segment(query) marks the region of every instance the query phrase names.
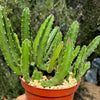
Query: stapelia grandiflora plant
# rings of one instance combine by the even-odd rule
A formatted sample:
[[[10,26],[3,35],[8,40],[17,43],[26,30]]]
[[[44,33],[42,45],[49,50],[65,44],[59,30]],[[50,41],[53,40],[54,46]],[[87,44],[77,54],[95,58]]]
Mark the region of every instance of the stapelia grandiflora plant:
[[[54,16],[52,15],[48,16],[41,26],[36,37],[33,42],[32,35],[31,33],[30,35],[30,12],[28,8],[25,8],[23,11],[22,15],[21,34],[21,44],[19,41],[18,36],[14,32],[12,28],[9,20],[7,17],[7,15],[3,7],[0,6],[0,46],[6,61],[12,70],[14,70],[18,75],[22,75],[25,81],[28,82],[36,80],[40,80],[44,74],[45,71],[47,75],[50,75],[50,73],[55,72],[53,76],[50,80],[46,81],[41,81],[42,86],[49,87],[56,85],[60,83],[65,79],[67,80],[69,76],[69,72],[73,72],[73,78],[76,78],[77,81],[79,81],[86,71],[90,66],[90,62],[85,62],[86,60],[91,54],[98,45],[100,42],[100,36],[98,36],[87,46],[84,45],[81,49],[80,46],[75,46],[76,39],[79,31],[79,24],[77,21],[73,22],[66,35],[64,38],[64,40],[62,40],[62,34],[58,26],[56,26],[52,29],[53,22],[54,20]],[[33,72],[31,76],[30,77],[29,68],[30,66],[33,67]]]

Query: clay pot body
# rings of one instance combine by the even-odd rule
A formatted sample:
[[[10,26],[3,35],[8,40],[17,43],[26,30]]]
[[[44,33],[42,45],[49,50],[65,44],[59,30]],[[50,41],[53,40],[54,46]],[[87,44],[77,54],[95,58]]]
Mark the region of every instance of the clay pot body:
[[[29,100],[73,100],[74,94],[78,87],[80,83],[80,81],[77,83],[78,84],[70,88],[61,89],[57,90],[53,89],[47,89],[37,88],[33,86],[30,85],[24,81],[23,81],[21,77],[20,77],[22,85],[25,90],[26,99]]]

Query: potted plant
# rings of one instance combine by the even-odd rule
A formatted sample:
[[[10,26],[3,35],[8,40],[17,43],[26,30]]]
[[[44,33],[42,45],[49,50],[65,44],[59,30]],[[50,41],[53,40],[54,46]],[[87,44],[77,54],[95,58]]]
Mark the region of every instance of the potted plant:
[[[84,45],[80,50],[80,46],[75,46],[75,44],[79,29],[79,24],[77,21],[73,22],[66,35],[62,41],[62,34],[58,26],[56,26],[52,29],[53,22],[54,20],[54,16],[52,15],[48,16],[41,26],[36,37],[33,43],[33,39],[31,34],[30,33],[30,12],[28,8],[24,9],[22,14],[21,35],[21,46],[19,41],[18,36],[14,33],[9,20],[3,7],[0,6],[0,46],[6,61],[11,69],[15,71],[16,74],[20,75],[21,83],[22,81],[22,86],[24,87],[25,91],[24,99],[29,100],[72,100],[74,95],[74,93],[77,89],[79,85],[81,78],[90,66],[90,62],[85,62],[88,56],[92,55],[91,54],[98,45],[100,41],[100,36],[98,36],[87,46]],[[29,72],[29,67],[33,68],[33,70],[31,70],[31,75]]]

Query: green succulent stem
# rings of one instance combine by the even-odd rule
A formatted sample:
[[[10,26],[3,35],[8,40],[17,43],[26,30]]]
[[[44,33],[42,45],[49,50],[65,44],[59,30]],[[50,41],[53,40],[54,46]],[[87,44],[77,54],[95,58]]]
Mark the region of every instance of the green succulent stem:
[[[85,62],[87,63],[82,63],[80,69],[79,67],[78,72],[76,77],[77,83],[80,79],[84,74],[90,67],[90,62]]]
[[[21,35],[22,43],[25,39],[29,39],[30,41],[30,12],[29,8],[24,8],[22,15],[22,19],[21,28]]]
[[[51,16],[52,15],[48,16],[46,20],[45,20],[41,26],[35,39],[33,45],[33,50],[34,60],[36,63],[36,59],[38,54],[39,45],[44,32],[45,28],[47,25],[47,24],[51,17]]]
[[[42,72],[41,72],[36,69],[33,71],[32,80],[32,81],[36,80],[40,80],[42,77]]]
[[[15,38],[14,33],[11,26],[9,19],[7,17],[5,10],[3,9],[2,11],[4,24],[5,30],[6,31],[6,35],[9,45],[10,51],[13,57],[13,59],[17,66],[18,66],[20,62],[20,58],[21,54],[19,47],[18,49],[18,44],[20,46],[17,42]]]
[[[13,61],[13,57],[11,52],[10,49],[7,37],[7,34],[5,30],[5,24],[3,18],[4,18],[3,14],[4,8],[0,6],[0,46],[6,61],[7,61],[8,64],[11,68],[13,70],[18,74],[21,75],[22,74],[19,68],[15,63],[15,61]]]
[[[57,33],[52,42],[49,48],[44,57],[44,61],[47,61],[49,57],[52,57],[50,56],[51,54],[52,51],[52,56],[55,52],[56,48],[62,40],[62,33],[61,32],[57,32]]]
[[[23,77],[27,83],[28,82],[30,81],[29,74],[29,60],[30,52],[31,42],[27,39],[25,39],[22,43],[22,51],[21,64],[21,68],[23,75]]]
[[[73,42],[73,44],[75,44],[78,32],[79,32],[79,23],[76,21],[74,21],[68,31],[64,39],[64,42],[65,44],[69,37]]]
[[[48,73],[51,73],[53,71],[54,65],[57,63],[55,63],[61,51],[63,46],[63,42],[60,42],[56,49],[54,54],[53,55],[51,59],[50,64],[48,68]]]
[[[50,87],[54,85],[56,85],[62,82],[65,76],[66,76],[66,72],[67,74],[72,62],[73,52],[72,53],[73,49],[73,44],[71,40],[69,39],[68,39],[65,52],[64,53],[64,57],[62,58],[63,60],[62,64],[60,65],[59,69],[55,75],[51,80],[47,81],[42,81],[41,83],[43,86]]]
[[[79,67],[81,67],[81,63],[84,62],[83,57],[86,51],[86,46],[83,46],[81,50],[80,49],[79,57],[78,55],[77,59],[75,63],[74,72],[73,78],[74,76],[74,79],[77,73],[76,72]]]
[[[80,46],[77,46],[74,51],[73,59],[75,59],[77,56],[80,50]]]
[[[54,19],[54,16],[51,16],[51,17],[44,32],[44,34],[41,40],[40,45],[38,49],[37,61],[37,65],[39,69],[44,70],[48,71],[47,70],[47,67],[43,65],[44,61],[43,63],[43,58],[45,55],[45,50],[44,50],[47,44],[47,41],[49,37],[49,34],[51,30]]]
[[[86,58],[88,57],[92,54],[99,44],[100,42],[100,36],[97,36],[97,38],[96,36],[88,46],[86,52],[84,56],[84,60],[88,59]]]
[[[65,37],[64,36],[64,41],[63,46],[64,44],[61,54],[60,52],[60,56],[58,60],[58,63],[61,63],[62,61],[62,57],[64,56],[64,52],[63,52],[66,48],[66,43],[69,38],[72,40],[74,46],[76,41],[76,40],[78,32],[79,32],[79,23],[76,21],[74,21],[70,27]]]
[[[57,25],[52,31],[49,36],[46,47],[45,54],[47,52],[51,44],[57,33],[59,29],[59,27]]]
[[[16,41],[17,47],[21,55],[21,52],[22,54],[20,43],[18,37],[16,33],[14,33],[14,40]]]
[[[60,42],[61,44],[62,38],[62,33],[60,32],[59,31],[56,35],[56,36],[53,43],[53,53],[51,54],[54,54],[56,49],[59,44]]]

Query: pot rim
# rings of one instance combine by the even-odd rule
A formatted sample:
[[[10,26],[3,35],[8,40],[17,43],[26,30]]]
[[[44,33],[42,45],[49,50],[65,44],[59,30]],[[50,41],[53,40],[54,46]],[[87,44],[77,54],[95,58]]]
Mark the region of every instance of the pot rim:
[[[49,91],[47,90],[52,91],[59,91],[66,90],[74,88],[80,84],[81,80],[81,77],[78,83],[77,81],[77,84],[73,86],[68,88],[58,89],[51,89],[39,88],[31,85],[26,82],[22,79],[22,76],[19,76],[20,80],[26,85],[30,87],[33,87],[40,90],[45,90]]]

